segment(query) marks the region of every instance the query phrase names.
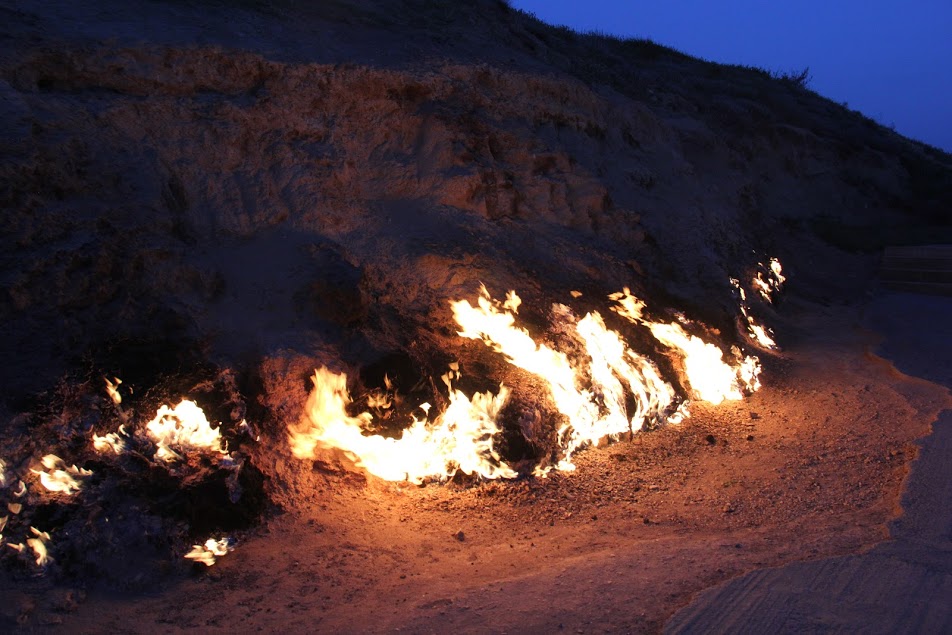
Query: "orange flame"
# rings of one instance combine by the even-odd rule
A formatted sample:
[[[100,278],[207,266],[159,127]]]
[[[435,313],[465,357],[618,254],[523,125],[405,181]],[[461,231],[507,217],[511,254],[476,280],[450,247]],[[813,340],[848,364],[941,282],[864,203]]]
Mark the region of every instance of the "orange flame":
[[[509,362],[545,380],[558,410],[566,419],[558,431],[560,446],[564,456],[558,465],[559,469],[572,470],[571,456],[580,448],[607,437],[615,438],[622,433],[641,429],[647,419],[664,419],[674,399],[674,391],[664,382],[651,362],[628,349],[618,334],[606,328],[603,319],[596,311],[577,322],[568,307],[557,305],[553,309],[561,328],[573,333],[583,341],[590,359],[589,373],[587,377],[571,363],[565,354],[544,344],[536,344],[526,330],[516,327],[511,298],[519,298],[510,290],[506,304],[500,305],[493,300],[483,285],[476,306],[464,300],[451,303],[455,320],[464,329],[458,333],[464,337],[482,340],[494,350],[503,354]],[[624,383],[635,397],[636,409],[630,415],[626,412]]]
[[[122,401],[122,397],[118,391],[118,387],[123,381],[117,377],[114,377],[112,381],[105,377],[106,391],[107,393],[115,405],[120,405]]]
[[[588,360],[573,363],[566,354],[544,343],[538,343],[514,321],[522,300],[511,290],[502,303],[493,299],[483,285],[475,305],[465,300],[450,302],[461,337],[481,340],[510,363],[545,380],[557,410],[565,417],[557,431],[560,459],[555,468],[562,470],[574,469],[571,459],[577,450],[606,438],[615,439],[622,433],[640,430],[648,422],[677,422],[689,415],[686,401],[679,401],[673,388],[663,380],[654,363],[629,348],[618,333],[607,328],[601,315],[595,311],[578,320],[567,306],[556,304],[552,311],[558,331],[583,347]],[[447,478],[459,470],[487,478],[513,478],[517,474],[498,457],[491,438],[499,431],[495,421],[510,392],[502,385],[498,394],[478,393],[470,399],[452,388],[452,372],[443,378],[450,388],[449,407],[431,422],[415,419],[398,440],[363,433],[375,416],[368,412],[348,416],[347,376],[322,368],[316,370],[302,421],[290,430],[290,444],[296,457],[312,458],[318,446],[339,448],[349,454],[360,468],[387,480],[421,482],[428,478]],[[739,360],[734,366],[724,361],[722,349],[686,332],[681,324],[650,321],[643,317],[644,304],[627,290],[609,297],[618,304],[612,309],[636,324],[646,325],[655,338],[682,358],[687,379],[696,397],[716,404],[726,399],[742,399],[745,392],[759,389],[759,361],[751,355],[740,360],[740,351],[733,351]],[[391,406],[389,393],[370,395],[367,406],[380,410]],[[537,468],[536,474],[543,475],[551,468]],[[625,403],[635,403],[630,413]]]
[[[752,285],[768,303],[772,303],[772,297],[774,293],[780,291],[786,279],[782,272],[782,268],[781,264],[777,258],[771,258],[766,266],[762,262],[759,265],[761,269],[752,280]]]
[[[51,538],[48,532],[42,532],[31,526],[30,528],[35,538],[30,538],[26,540],[27,545],[33,550],[35,557],[36,566],[45,566],[54,560],[48,554],[47,544]]]
[[[750,315],[748,306],[746,302],[746,293],[738,280],[731,277],[730,282],[738,292],[740,297],[739,308],[747,323],[748,331],[748,335],[761,346],[767,349],[776,349],[776,344],[772,331],[766,327],[757,323],[753,316]]]
[[[47,471],[29,470],[38,475],[42,486],[49,491],[63,493],[69,495],[81,490],[81,482],[75,477],[86,477],[92,475],[91,471],[79,468],[74,465],[67,467],[64,461],[56,455],[48,454],[41,459],[41,463]]]
[[[701,400],[716,404],[726,400],[743,400],[744,392],[758,389],[759,362],[756,357],[747,357],[739,364],[733,367],[725,362],[720,348],[686,332],[678,322],[666,323],[652,321],[643,317],[644,303],[630,293],[626,287],[622,292],[613,294],[609,297],[618,303],[612,310],[633,322],[645,325],[660,343],[673,350],[683,359],[685,373],[692,390]]]
[[[502,461],[493,447],[493,435],[499,431],[495,421],[510,393],[503,385],[496,396],[489,392],[474,394],[470,400],[459,390],[450,390],[448,408],[432,422],[415,419],[399,439],[363,434],[363,430],[374,418],[366,411],[352,418],[345,411],[351,401],[347,388],[347,374],[337,374],[325,368],[318,368],[312,378],[314,387],[309,396],[301,424],[291,431],[290,438],[293,453],[300,458],[311,458],[317,446],[334,447],[345,451],[360,467],[385,480],[421,483],[428,478],[445,479],[460,471],[490,479],[515,477],[516,473]]]
[[[208,450],[225,455],[219,428],[212,428],[203,411],[195,402],[185,399],[172,409],[166,404],[159,408],[155,418],[146,425],[146,431],[157,447],[156,458],[161,461],[172,462],[183,458],[174,448],[181,452],[196,450]]]
[[[211,538],[201,545],[193,545],[192,550],[183,557],[204,564],[209,567],[215,564],[218,558],[223,556],[230,552],[234,549],[230,538],[226,537],[218,540]]]
[[[126,443],[127,434],[124,426],[120,425],[117,433],[108,433],[102,436],[94,434],[92,438],[94,449],[101,453],[111,451],[117,454],[121,454],[127,449],[127,441]]]

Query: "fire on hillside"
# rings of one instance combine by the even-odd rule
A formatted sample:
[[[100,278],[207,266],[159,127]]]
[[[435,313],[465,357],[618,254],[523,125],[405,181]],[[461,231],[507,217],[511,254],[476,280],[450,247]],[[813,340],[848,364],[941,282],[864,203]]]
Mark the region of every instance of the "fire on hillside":
[[[313,459],[319,451],[339,452],[357,467],[383,480],[423,484],[464,477],[477,480],[545,477],[555,471],[575,471],[574,457],[585,448],[689,417],[692,400],[716,405],[726,400],[740,400],[760,387],[761,366],[757,356],[717,342],[716,331],[677,312],[660,319],[628,287],[604,298],[605,314],[593,309],[580,316],[567,304],[553,303],[544,332],[533,335],[521,322],[522,298],[512,289],[499,301],[483,285],[474,301],[459,298],[449,302],[460,343],[481,341],[508,378],[528,377],[541,393],[531,397],[549,405],[552,444],[530,462],[515,460],[499,447],[514,387],[498,382],[491,389],[465,392],[459,386],[468,369],[459,360],[450,363],[441,377],[443,388],[434,393],[439,405],[423,402],[392,419],[404,421],[397,432],[377,433],[379,420],[390,418],[404,398],[386,374],[382,386],[364,393],[356,402],[350,397],[347,374],[319,366],[312,375],[310,392],[299,420],[284,423],[290,453],[299,459]],[[145,406],[119,377],[107,378],[97,397],[81,397],[93,406],[47,423],[58,446],[46,448],[38,459],[30,453],[37,443],[12,449],[0,462],[0,499],[6,510],[0,521],[1,558],[22,567],[68,572],[102,559],[112,544],[126,540],[157,560],[173,556],[209,567],[236,547],[233,533],[256,522],[266,501],[261,474],[254,465],[255,445],[261,438],[244,418],[244,398],[227,371],[196,385],[194,392],[225,394],[232,408],[220,423],[211,422],[196,399],[178,397],[177,406],[160,403],[149,420],[136,414]],[[743,284],[730,280],[738,296],[739,322],[749,343],[766,351],[776,347],[772,333],[755,319]],[[768,303],[785,281],[778,260],[759,268],[748,287]],[[640,336],[639,345],[629,343],[631,333]]]

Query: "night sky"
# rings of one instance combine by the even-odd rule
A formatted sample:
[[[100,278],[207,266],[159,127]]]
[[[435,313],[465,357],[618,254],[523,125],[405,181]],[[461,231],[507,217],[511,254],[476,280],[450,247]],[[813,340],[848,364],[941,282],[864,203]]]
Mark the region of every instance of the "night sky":
[[[822,95],[861,112],[900,133],[952,152],[952,0],[805,0],[800,2],[679,0],[625,1],[617,0],[512,0],[511,5],[532,13],[545,22],[568,26],[580,32],[595,30],[622,36],[647,38],[680,51],[715,62],[756,66],[772,71],[797,73],[808,66],[812,77],[808,87]]]

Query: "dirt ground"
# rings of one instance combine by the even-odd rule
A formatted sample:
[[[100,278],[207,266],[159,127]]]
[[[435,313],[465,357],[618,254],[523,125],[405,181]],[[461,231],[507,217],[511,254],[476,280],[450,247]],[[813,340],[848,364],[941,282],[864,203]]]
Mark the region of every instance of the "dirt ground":
[[[748,633],[781,632],[943,633],[952,630],[952,561],[948,556],[952,543],[952,505],[952,410],[945,409],[932,423],[932,433],[919,441],[919,452],[903,488],[902,514],[889,525],[889,539],[864,553],[798,562],[774,569],[758,569],[703,592],[665,624],[666,633]],[[904,293],[887,293],[873,299],[864,312],[864,321],[884,337],[875,350],[904,372],[950,388],[952,381],[949,347],[952,343],[952,298]]]
[[[387,483],[334,464],[295,461],[277,448],[262,448],[258,461],[273,471],[270,496],[283,508],[260,527],[237,537],[237,549],[208,570],[198,564],[190,578],[162,578],[147,592],[130,593],[60,586],[44,579],[3,581],[5,628],[78,632],[276,632],[655,632],[696,593],[749,570],[864,551],[887,537],[887,523],[898,515],[903,482],[916,455],[915,440],[929,432],[929,423],[952,401],[943,387],[905,375],[871,352],[880,337],[861,327],[861,306],[819,306],[792,298],[783,309],[789,328],[783,354],[765,363],[764,388],[746,401],[695,407],[686,422],[579,454],[575,472],[509,482],[415,486]]]

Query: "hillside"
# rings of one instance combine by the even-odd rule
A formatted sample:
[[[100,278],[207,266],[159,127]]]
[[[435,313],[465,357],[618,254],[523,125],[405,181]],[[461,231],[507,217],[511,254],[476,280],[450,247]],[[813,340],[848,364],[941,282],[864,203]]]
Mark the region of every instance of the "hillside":
[[[646,599],[645,614],[605,617],[602,626],[654,631],[692,592],[755,566],[858,550],[881,539],[897,505],[912,446],[949,397],[906,377],[869,353],[876,338],[858,327],[883,246],[952,237],[952,158],[821,97],[791,78],[698,60],[653,43],[571,33],[491,0],[460,5],[433,1],[229,2],[0,2],[0,115],[2,383],[0,454],[13,478],[26,479],[47,451],[103,477],[79,504],[30,493],[35,523],[46,522],[64,543],[48,576],[23,593],[30,610],[8,610],[2,617],[35,628],[50,616],[92,629],[103,606],[121,616],[144,609],[172,630],[223,620],[179,599],[209,596],[221,580],[228,587],[218,612],[242,604],[241,588],[260,583],[280,595],[296,584],[304,604],[246,612],[247,626],[276,627],[275,610],[335,632],[397,626],[501,630],[485,595],[527,577],[526,623],[550,630],[541,603],[556,568],[580,566],[597,580],[617,550],[649,554],[655,540],[664,556],[642,562],[656,582],[682,547],[698,565]],[[439,380],[449,367],[468,400],[476,391],[513,392],[497,413],[499,461],[512,466],[514,480],[430,479],[419,489],[380,481],[333,447],[291,448],[315,367],[349,375],[348,391],[359,398],[387,393],[395,404],[373,431],[396,437],[423,401],[447,410],[453,395]],[[595,312],[671,391],[655,416],[611,437],[628,441],[577,455],[578,471],[531,476],[569,458],[562,444],[564,407],[528,364],[508,363],[486,326],[465,337],[458,302],[477,302],[481,285],[532,339],[572,361],[583,356],[580,316]],[[203,395],[241,461],[230,478],[221,458],[194,460],[186,485],[174,485],[159,467],[93,456],[89,439],[183,394]],[[705,405],[683,361],[649,327],[671,324],[710,343],[729,361],[759,355],[764,389],[742,401]],[[428,611],[468,598],[485,609],[483,622],[431,622],[402,614],[351,623],[350,601],[382,606],[429,597],[445,578],[455,581]],[[248,548],[222,561],[222,578],[194,576],[165,560],[211,529],[240,533]],[[782,296],[758,295],[755,280],[769,275],[775,257],[788,278]],[[627,289],[646,304],[642,315],[629,318],[609,296]],[[66,587],[94,598],[68,610],[49,609]],[[102,377],[121,377],[124,402],[109,405]],[[711,542],[752,546],[724,565]],[[774,332],[779,350],[752,338],[748,318]],[[689,400],[693,417],[680,426],[664,424]],[[611,409],[613,400],[592,387],[592,409]],[[615,400],[630,413],[639,396],[633,387]],[[31,571],[22,550],[9,584]],[[518,545],[517,571],[497,575]],[[158,511],[155,491],[182,511]],[[601,588],[601,608],[616,606],[611,589]],[[126,559],[123,549],[146,544],[144,555]],[[502,302],[511,290],[522,300],[517,310]],[[155,584],[164,593],[146,600],[140,591]],[[105,528],[109,516],[122,518],[122,531]],[[478,561],[493,564],[464,583]],[[264,583],[267,569],[291,578]],[[287,556],[303,540],[313,552]],[[143,494],[117,493],[141,481]]]

